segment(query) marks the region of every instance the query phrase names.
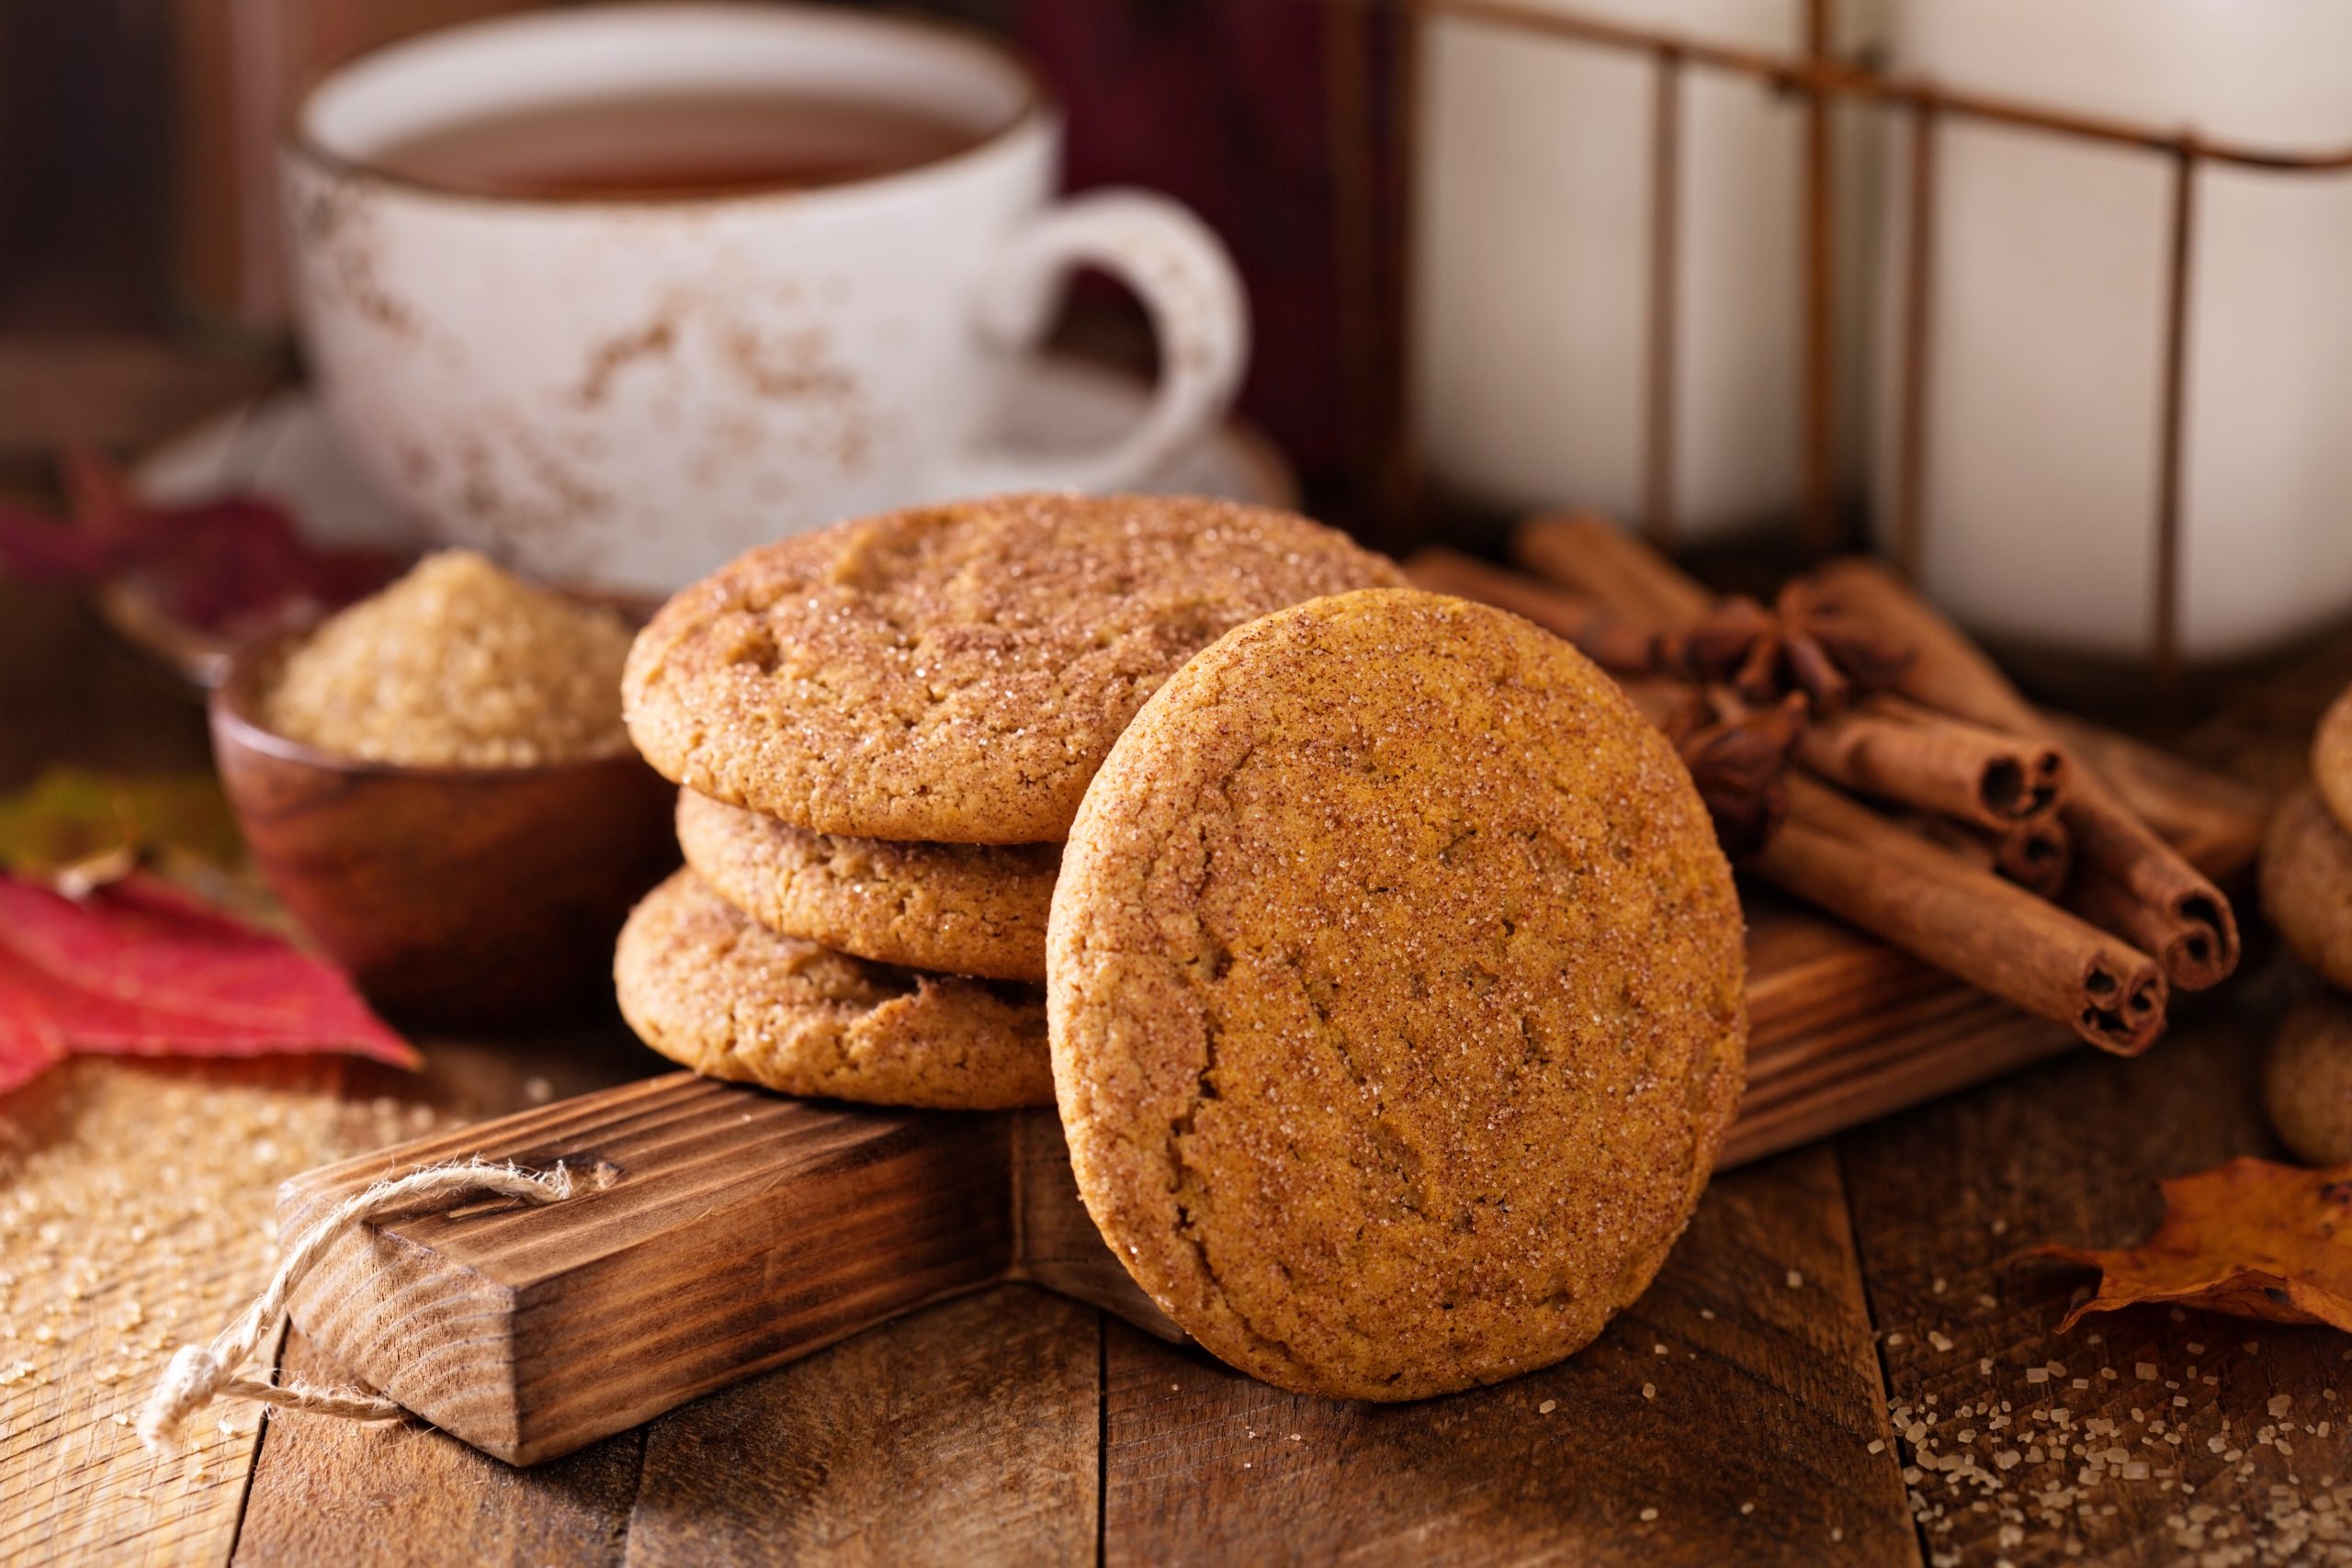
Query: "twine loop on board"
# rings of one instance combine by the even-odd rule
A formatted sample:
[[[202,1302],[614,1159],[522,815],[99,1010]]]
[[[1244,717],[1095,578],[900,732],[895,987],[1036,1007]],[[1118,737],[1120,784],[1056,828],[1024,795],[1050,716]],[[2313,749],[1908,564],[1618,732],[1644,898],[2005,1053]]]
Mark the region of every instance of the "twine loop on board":
[[[395,1401],[355,1388],[315,1388],[298,1383],[281,1384],[238,1375],[278,1322],[294,1288],[343,1234],[387,1212],[434,1198],[456,1201],[490,1196],[512,1198],[537,1207],[561,1201],[579,1190],[573,1175],[560,1163],[545,1174],[477,1159],[421,1168],[402,1177],[380,1181],[345,1201],[300,1234],[288,1249],[274,1276],[248,1308],[206,1346],[184,1346],[175,1353],[136,1423],[145,1446],[160,1453],[187,1419],[219,1397],[238,1398],[284,1408],[365,1421],[396,1420],[406,1413]]]

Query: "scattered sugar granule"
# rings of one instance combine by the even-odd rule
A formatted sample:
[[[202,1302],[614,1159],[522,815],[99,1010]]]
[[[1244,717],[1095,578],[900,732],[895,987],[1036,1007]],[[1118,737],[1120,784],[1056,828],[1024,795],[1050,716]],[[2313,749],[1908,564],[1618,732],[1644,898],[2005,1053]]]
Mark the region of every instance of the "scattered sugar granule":
[[[1886,1445],[1883,1439],[1873,1439],[1868,1446],[1866,1451],[1873,1456],[1883,1452]]]
[[[2030,1384],[2041,1384],[2049,1382],[2049,1374],[2046,1369],[2039,1367],[2028,1368],[2025,1373],[2026,1381]]]
[[[1555,1400],[1546,1399],[1538,1407],[1538,1415],[1549,1415],[1558,1407]]]
[[[2142,1361],[2135,1364],[2134,1371],[2137,1377],[2143,1381],[2155,1381],[2159,1370],[2152,1363]]]
[[[1663,1343],[1655,1343],[1654,1348],[1654,1354],[1661,1357],[1668,1354],[1668,1347]]]
[[[1803,1287],[1804,1281],[1804,1275],[1799,1269],[1792,1269],[1786,1272],[1786,1284],[1789,1289],[1798,1289]]]
[[[1654,1383],[1645,1382],[1642,1388],[1642,1396],[1646,1400],[1655,1400],[1657,1393],[1657,1389]]]
[[[1644,1522],[1652,1522],[1657,1518],[1659,1511],[1654,1506],[1642,1508],[1638,1517]]]
[[[2267,1412],[2274,1418],[2286,1416],[2294,1404],[2291,1395],[2281,1393],[2269,1398],[2266,1405]]]
[[[1939,1331],[1929,1331],[1928,1339],[1933,1348],[1939,1352],[1948,1352],[1953,1348],[1953,1341]]]
[[[1740,1505],[1739,1512],[1744,1516],[1752,1515],[1757,1506],[1751,1501],[1747,1501]]]

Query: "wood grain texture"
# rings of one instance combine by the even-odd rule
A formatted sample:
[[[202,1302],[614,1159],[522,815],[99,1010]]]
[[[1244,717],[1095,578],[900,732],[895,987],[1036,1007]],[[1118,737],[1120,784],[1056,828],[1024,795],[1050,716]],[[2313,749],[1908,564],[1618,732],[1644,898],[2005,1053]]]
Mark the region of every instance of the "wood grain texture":
[[[808,1562],[856,1564],[1087,1563],[1094,1558],[1100,1316],[1093,1309],[1016,1284],[940,1304],[842,1343],[828,1352],[695,1402],[654,1423],[647,1434],[643,1478],[628,1530],[630,1568],[711,1568]]]
[[[358,1374],[444,1429],[516,1464],[553,1457],[922,1303],[1004,1278],[1012,1258],[1008,1123],[980,1115],[855,1111],[797,1101],[679,1073],[591,1095],[345,1162],[288,1183],[279,1195],[280,1233],[290,1236],[373,1181],[432,1164],[476,1157],[544,1169],[566,1163],[588,1187],[565,1202],[535,1210],[503,1201],[398,1217],[345,1233],[291,1298],[293,1321]]]
[[[1080,1201],[1057,1112],[1045,1107],[1014,1113],[1012,1179],[1018,1237],[1011,1277],[1105,1308],[1148,1333],[1171,1342],[1183,1342],[1187,1335],[1149,1299],[1108,1248]]]
[[[628,1431],[526,1472],[516,1470],[439,1431],[413,1423],[363,1425],[319,1416],[271,1412],[264,1440],[266,1461],[256,1473],[233,1562],[242,1568],[333,1563],[360,1568],[461,1562],[483,1568],[525,1568],[559,1563],[587,1568],[620,1563],[644,1446],[642,1430]],[[325,1383],[346,1376],[343,1369],[298,1334],[291,1336],[283,1364],[291,1375]]]
[[[2127,1247],[2146,1237],[2162,1213],[2157,1183],[2247,1153],[2275,1155],[2256,1103],[2256,1042],[2291,987],[2283,964],[2237,987],[2233,1008],[2195,1015],[2144,1060],[2131,1065],[2085,1056],[2016,1084],[1978,1090],[1848,1136],[1844,1156],[1865,1277],[1905,1438],[1900,1446],[1929,1551],[1957,1561],[2040,1564],[2195,1561],[2210,1551],[2231,1562],[2333,1561],[2352,1531],[2346,1482],[2352,1474],[2352,1373],[2343,1336],[2157,1306],[2095,1315],[2064,1337],[2054,1325],[2090,1276],[2079,1269],[2016,1262],[2022,1248],[2044,1241]]]
[[[260,1421],[251,1409],[212,1411],[161,1457],[142,1450],[130,1425],[172,1348],[248,1297],[268,1274],[267,1210],[260,1193],[274,1168],[296,1169],[338,1146],[341,1116],[332,1094],[337,1063],[280,1060],[244,1064],[153,1066],[109,1061],[69,1063],[0,1101],[0,1563],[220,1562],[236,1529]]]
[[[1836,1166],[1826,1149],[1801,1152],[1717,1180],[1655,1284],[1589,1349],[1564,1364],[1501,1385],[1418,1404],[1381,1406],[1289,1394],[1111,1323],[1106,1366],[1104,1562],[1113,1564],[1369,1562],[1478,1563],[1544,1559],[1585,1563],[1853,1562],[1878,1565],[1916,1561],[1916,1543],[1895,1478],[1868,1445],[1886,1440],[1870,1334]]]

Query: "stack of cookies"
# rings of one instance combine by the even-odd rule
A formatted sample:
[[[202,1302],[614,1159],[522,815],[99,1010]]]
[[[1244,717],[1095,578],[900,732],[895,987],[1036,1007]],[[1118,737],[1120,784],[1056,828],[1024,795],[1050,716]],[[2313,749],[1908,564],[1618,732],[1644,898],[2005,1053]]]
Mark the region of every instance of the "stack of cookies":
[[[1090,781],[1139,706],[1192,656],[1242,623],[1319,596],[1402,582],[1393,563],[1292,513],[1204,500],[1028,495],[914,510],[845,524],[752,552],[672,599],[635,643],[624,684],[629,734],[652,765],[682,787],[677,825],[687,867],[645,899],[624,931],[615,963],[620,1004],[634,1029],[654,1048],[699,1072],[800,1094],[909,1106],[988,1109],[1053,1101],[1044,996],[1046,917],[1065,840]]]
[[[1646,1286],[1697,1202],[1739,1095],[1745,1033],[1740,907],[1702,804],[1674,749],[1603,673],[1565,642],[1507,613],[1402,587],[1392,564],[1297,516],[1206,502],[1016,497],[864,520],[752,553],[673,600],[635,644],[625,680],[628,724],[641,751],[684,788],[677,822],[689,867],[639,908],[616,962],[622,1009],[649,1043],[701,1072],[801,1094],[943,1108],[1056,1102],[1079,1198],[1126,1272],[1173,1321],[1226,1360],[1287,1389],[1369,1399],[1412,1398],[1511,1376],[1571,1353]]]

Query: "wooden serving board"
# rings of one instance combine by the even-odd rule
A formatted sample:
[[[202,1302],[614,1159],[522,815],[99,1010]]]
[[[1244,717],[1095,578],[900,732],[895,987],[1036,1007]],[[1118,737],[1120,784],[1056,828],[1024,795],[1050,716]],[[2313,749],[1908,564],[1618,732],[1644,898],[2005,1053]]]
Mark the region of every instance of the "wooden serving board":
[[[294,1321],[336,1360],[407,1407],[485,1451],[521,1465],[549,1459],[922,1304],[1007,1280],[1024,1280],[1103,1307],[1165,1338],[1182,1334],[1130,1280],[1080,1206],[1056,1115],[1049,1110],[992,1114],[899,1111],[807,1102],[674,1073],[399,1146],[304,1174],[279,1190],[278,1230],[289,1237],[368,1185],[431,1164],[476,1156],[543,1169],[560,1161],[589,1179],[586,1191],[547,1208],[503,1201],[390,1217],[341,1236],[293,1295]],[[2071,1030],[2027,1017],[1834,921],[1750,891],[1748,1088],[1724,1160],[1736,1165],[2076,1046]],[[2138,807],[2211,874],[2226,877],[2250,863],[2262,829],[2262,803],[2249,792],[2113,736],[2086,732],[2070,738]]]

